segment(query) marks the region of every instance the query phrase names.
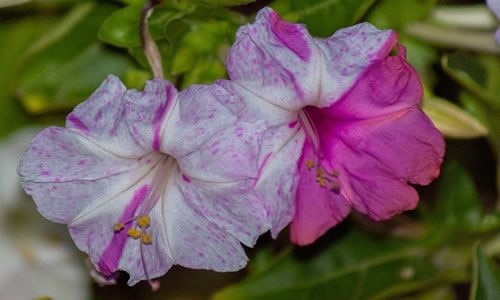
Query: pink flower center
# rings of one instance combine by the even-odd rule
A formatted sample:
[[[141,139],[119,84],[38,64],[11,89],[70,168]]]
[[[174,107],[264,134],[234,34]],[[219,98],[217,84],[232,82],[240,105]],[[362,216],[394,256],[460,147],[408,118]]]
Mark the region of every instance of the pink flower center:
[[[321,138],[316,125],[307,107],[305,107],[298,112],[298,117],[301,127],[305,131],[306,139],[311,143],[313,150],[313,157],[303,161],[309,171],[313,172],[314,170],[317,184],[322,188],[327,188],[336,193],[340,193],[340,188],[339,171],[334,169],[328,170],[324,163],[327,159],[321,148]]]

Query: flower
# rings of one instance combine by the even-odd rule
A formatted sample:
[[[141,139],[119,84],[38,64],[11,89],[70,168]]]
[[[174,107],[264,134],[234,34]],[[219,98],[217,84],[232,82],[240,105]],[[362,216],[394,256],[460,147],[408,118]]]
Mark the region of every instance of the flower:
[[[258,123],[245,121],[241,113],[243,106],[231,94],[215,90],[211,93],[203,86],[195,86],[179,94],[168,81],[157,79],[147,83],[144,92],[127,90],[117,78],[110,76],[90,98],[78,106],[66,117],[66,127],[48,127],[33,139],[22,160],[19,169],[25,191],[32,196],[41,214],[52,221],[68,224],[69,232],[79,249],[87,253],[95,268],[106,276],[111,276],[116,270],[126,270],[130,275],[128,284],[132,285],[141,280],[148,280],[155,289],[158,284],[150,279],[163,275],[175,263],[186,267],[228,271],[238,270],[246,264],[247,258],[240,243],[252,246],[260,234],[269,228],[266,212],[259,201],[252,201],[255,196],[249,192],[260,172],[257,163],[259,151],[255,138],[262,128]]]
[[[496,16],[500,21],[500,0],[486,0],[487,4],[491,10]],[[500,44],[500,28],[498,28],[495,34],[496,41]]]
[[[0,254],[3,260],[0,272],[0,299],[31,299],[45,297],[50,297],[56,299],[88,299],[90,286],[83,263],[66,241],[66,236],[56,226],[41,218],[35,209],[33,204],[22,192],[16,171],[17,163],[25,146],[37,131],[35,128],[24,128],[15,132],[0,144],[1,161],[2,189],[0,189],[0,206],[2,210],[0,216]]]
[[[278,177],[291,182],[297,187],[293,196],[296,208],[291,227],[291,240],[302,245],[312,243],[327,230],[345,218],[352,208],[377,220],[382,220],[417,206],[418,196],[411,184],[427,184],[437,177],[444,152],[444,139],[418,106],[423,93],[416,71],[405,60],[405,49],[397,44],[397,37],[394,31],[377,29],[366,23],[339,30],[329,39],[314,39],[302,25],[285,22],[270,8],[260,11],[254,24],[244,26],[238,30],[237,40],[230,50],[227,65],[228,73],[233,86],[255,106],[273,107],[267,117],[274,120],[272,131],[282,130],[283,134],[273,140],[275,151],[269,154],[269,165],[290,165]],[[285,150],[292,155],[280,155],[280,149]],[[397,54],[391,55],[393,49]]]

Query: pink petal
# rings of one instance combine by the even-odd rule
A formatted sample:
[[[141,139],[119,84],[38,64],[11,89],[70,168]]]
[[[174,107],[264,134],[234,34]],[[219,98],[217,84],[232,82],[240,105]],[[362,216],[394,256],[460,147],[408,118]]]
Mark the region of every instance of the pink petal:
[[[311,243],[324,234],[326,231],[340,222],[346,217],[350,210],[349,202],[340,194],[333,192],[329,189],[320,187],[316,181],[314,170],[309,170],[306,166],[306,161],[310,160],[314,161],[316,158],[310,142],[306,141],[304,145],[302,156],[298,162],[300,179],[296,196],[296,210],[290,230],[291,234],[291,240],[295,243],[301,245],[306,245]]]
[[[342,194],[354,208],[378,220],[386,219],[402,211],[415,208],[419,196],[408,183],[427,184],[437,177],[444,153],[444,141],[441,134],[417,106],[421,94],[420,86],[414,70],[409,67],[401,55],[381,61],[369,69],[348,94],[329,108],[321,109],[312,108],[308,110],[314,120],[318,129],[323,150],[332,164],[341,171]]]
[[[355,85],[371,65],[388,55],[391,50],[397,42],[397,36],[392,30],[379,30],[368,23],[362,23],[357,25],[339,30],[331,37],[327,39],[316,39],[315,41],[321,52],[323,59],[321,74],[320,93],[314,105],[320,107],[330,106]]]

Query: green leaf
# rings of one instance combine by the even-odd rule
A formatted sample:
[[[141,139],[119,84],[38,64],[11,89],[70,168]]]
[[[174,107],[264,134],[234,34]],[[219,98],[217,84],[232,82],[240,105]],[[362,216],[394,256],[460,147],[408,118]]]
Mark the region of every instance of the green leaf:
[[[500,53],[500,47],[498,47],[493,36],[495,32],[473,31],[468,31],[461,29],[449,28],[433,24],[430,22],[417,22],[408,25],[405,29],[406,33],[411,36],[435,46],[445,48],[454,48],[496,54]]]
[[[437,196],[437,207],[433,217],[435,223],[442,227],[456,231],[474,232],[480,227],[482,214],[478,195],[473,180],[467,172],[456,162],[452,162],[445,167],[441,178]]]
[[[489,128],[489,134],[488,138],[490,142],[493,146],[495,150],[497,165],[497,174],[496,178],[497,186],[497,190],[500,190],[500,122],[497,120],[500,120],[500,108],[495,107],[489,103],[477,97],[466,91],[460,92],[460,100],[465,108],[473,115],[484,124]]]
[[[461,99],[467,109],[476,115],[489,129],[489,140],[494,147],[496,152],[497,162],[497,189],[500,189],[500,90],[500,60],[498,57],[489,55],[474,55],[467,53],[458,52],[450,55],[444,56],[442,60],[442,65],[445,72],[465,88],[465,90],[470,96],[463,93]]]
[[[480,246],[475,248],[474,267],[474,273],[472,286],[470,296],[470,300],[495,300],[500,299],[500,270],[491,259],[488,258]]]
[[[140,26],[140,19],[143,1],[139,2],[118,10],[113,13],[102,25],[99,31],[99,38],[103,41],[118,47],[128,48],[141,47]],[[165,5],[154,9],[153,13],[149,19],[149,26],[151,37],[155,40],[167,38],[167,28],[169,23],[182,17],[194,11],[195,5],[187,1],[169,2]]]
[[[104,22],[99,30],[99,38],[105,42],[118,47],[128,48],[141,47],[140,23],[141,19],[141,12],[144,1],[139,1],[116,11]],[[149,20],[149,28],[152,39],[157,40],[167,38],[167,33],[166,29],[171,22],[193,12],[196,6],[190,2],[186,1],[173,2],[169,2],[165,5],[155,8]]]
[[[399,30],[403,29],[408,24],[424,18],[429,14],[431,10],[436,4],[437,0],[407,0],[403,1],[399,0],[383,0],[376,4],[371,11],[367,21],[380,28],[387,28]]]
[[[436,97],[425,97],[423,103],[422,108],[426,114],[430,117],[434,124],[446,137],[457,138],[475,138],[485,136],[488,134],[488,128],[482,124],[473,116],[463,109],[449,101]]]
[[[500,79],[500,61],[498,57],[485,55],[472,55],[467,53],[457,52],[443,57],[442,62],[442,66],[447,73],[476,96],[492,105],[493,107],[500,108],[500,86],[498,83]]]
[[[375,0],[351,0],[347,1],[335,0],[309,0],[305,1],[287,0],[277,0],[272,3],[272,7],[283,16],[283,18],[290,21],[304,23],[312,35],[326,37],[331,35],[337,30],[357,23],[366,13]]]
[[[27,55],[23,56],[23,62],[16,70],[15,82],[17,94],[28,111],[37,114],[48,112],[68,110],[88,97],[100,84],[108,74],[114,74],[123,77],[125,71],[134,66],[131,60],[127,55],[105,47],[97,39],[97,30],[108,14],[116,7],[108,4],[84,3],[75,6],[61,22],[57,24],[36,42]]]
[[[286,253],[268,265],[267,270],[259,265],[258,272],[239,283],[221,290],[213,298],[217,300],[233,299],[331,299],[333,295],[337,299],[358,299],[395,297],[431,285],[437,281],[446,281],[444,276],[434,264],[424,249],[404,241],[392,239],[377,239],[356,231],[353,231],[323,250],[317,255],[309,259],[298,259],[295,252]]]
[[[118,47],[138,47],[141,45],[140,34],[140,17],[142,5],[131,5],[114,12],[102,25],[98,33],[100,39],[105,42]]]
[[[2,44],[9,46],[4,47],[0,47],[0,138],[17,128],[30,123],[31,119],[13,95],[14,85],[12,82],[12,74],[21,57],[29,48],[37,37],[46,31],[54,22],[56,18],[53,16],[42,16],[32,15],[28,17],[1,21],[0,24],[0,35],[2,38]]]
[[[171,71],[173,75],[178,76],[183,75],[182,88],[186,87],[194,83],[208,83],[214,80],[225,77],[224,61],[226,52],[232,41],[237,28],[235,24],[225,21],[220,21],[212,20],[203,22],[193,22],[189,30],[177,43],[178,48],[172,60],[173,61]]]
[[[494,16],[485,4],[449,5],[443,5],[434,8],[431,13],[431,22],[444,26],[461,28],[467,30],[492,30],[497,27],[497,22]]]

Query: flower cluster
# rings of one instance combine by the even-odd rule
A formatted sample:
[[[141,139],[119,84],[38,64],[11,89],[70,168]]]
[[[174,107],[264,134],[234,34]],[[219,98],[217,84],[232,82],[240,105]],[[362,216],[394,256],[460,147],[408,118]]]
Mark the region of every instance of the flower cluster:
[[[65,128],[49,127],[34,137],[22,160],[19,169],[25,191],[32,196],[41,214],[53,221],[66,224],[78,248],[87,253],[97,270],[105,276],[112,276],[115,271],[124,270],[130,274],[129,284],[151,279],[161,276],[173,265],[221,271],[235,271],[246,265],[247,258],[241,244],[252,247],[261,234],[270,231],[274,237],[291,222],[291,240],[302,245],[312,243],[354,209],[380,221],[416,206],[419,197],[411,184],[427,184],[438,176],[444,150],[444,140],[418,106],[423,92],[416,72],[406,61],[404,48],[398,44],[394,31],[377,29],[366,23],[340,30],[328,39],[313,39],[302,25],[284,22],[271,8],[260,11],[255,23],[241,27],[226,60],[229,80],[221,80],[209,85],[194,85],[180,93],[166,80],[156,79],[148,82],[143,92],[128,90],[117,78],[110,76],[93,95],[67,116]]]

